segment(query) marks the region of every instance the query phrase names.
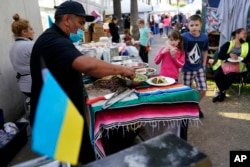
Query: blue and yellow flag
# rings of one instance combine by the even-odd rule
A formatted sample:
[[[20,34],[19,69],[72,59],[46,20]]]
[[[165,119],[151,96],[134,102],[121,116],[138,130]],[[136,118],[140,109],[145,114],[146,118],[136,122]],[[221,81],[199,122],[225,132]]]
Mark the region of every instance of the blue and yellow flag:
[[[48,14],[48,22],[49,28],[53,26],[53,22],[50,16]]]
[[[78,111],[74,105],[51,74],[48,69],[43,69],[43,75],[44,83],[41,91],[40,96],[38,103],[36,112],[35,119],[32,131],[32,150],[43,155],[46,155],[51,158],[58,160],[62,162],[69,162],[73,165],[77,165],[82,138],[82,134],[84,126],[84,122],[83,118]]]

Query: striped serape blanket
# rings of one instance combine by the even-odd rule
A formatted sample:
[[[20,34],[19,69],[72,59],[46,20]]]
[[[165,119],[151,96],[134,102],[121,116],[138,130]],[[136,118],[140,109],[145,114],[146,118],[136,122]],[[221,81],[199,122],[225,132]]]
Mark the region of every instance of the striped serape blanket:
[[[187,121],[193,123],[198,124],[199,120],[199,105],[198,107],[199,99],[199,95],[197,91],[189,87],[182,84],[173,84],[175,85],[160,87],[153,87],[137,89],[136,92],[138,98],[126,101],[117,102],[110,109],[102,110],[102,106],[89,106],[90,128],[92,141],[98,158],[102,158],[106,156],[101,140],[102,134],[103,129],[110,130],[115,129],[119,127],[123,127],[126,129],[134,125],[138,125],[139,126],[147,124],[153,124],[157,126],[158,123],[162,122],[176,126],[180,126],[182,121]],[[135,129],[138,127],[134,127]]]

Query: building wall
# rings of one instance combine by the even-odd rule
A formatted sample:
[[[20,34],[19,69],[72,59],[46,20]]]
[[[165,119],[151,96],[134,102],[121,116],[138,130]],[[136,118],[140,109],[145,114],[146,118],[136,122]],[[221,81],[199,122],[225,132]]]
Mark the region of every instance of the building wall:
[[[16,12],[23,18],[28,19],[35,32],[35,40],[42,32],[42,25],[41,21],[39,5],[37,0],[9,0],[11,1],[4,0],[0,0],[0,10],[2,14],[0,18],[0,24],[1,22],[0,31],[0,48],[1,52],[0,61],[0,108],[2,108],[4,112],[5,121],[14,121],[20,117],[24,112],[24,103],[25,99],[24,94],[20,93],[16,78],[16,74],[13,69],[9,57],[9,50],[14,40],[12,34],[11,29],[11,25],[13,21],[12,17]]]

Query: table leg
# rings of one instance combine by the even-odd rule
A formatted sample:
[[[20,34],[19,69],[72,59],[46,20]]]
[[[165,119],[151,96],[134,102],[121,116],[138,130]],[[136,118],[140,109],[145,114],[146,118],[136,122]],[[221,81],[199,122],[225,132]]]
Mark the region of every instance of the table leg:
[[[188,133],[188,121],[182,121],[182,123],[180,131],[180,136],[183,140],[187,141]]]
[[[103,147],[105,151],[106,155],[108,155],[112,154],[129,147],[135,145],[135,138],[137,135],[137,133],[132,131],[129,131],[123,127],[119,127],[118,129],[109,130],[105,130],[103,131],[101,140],[102,140]]]

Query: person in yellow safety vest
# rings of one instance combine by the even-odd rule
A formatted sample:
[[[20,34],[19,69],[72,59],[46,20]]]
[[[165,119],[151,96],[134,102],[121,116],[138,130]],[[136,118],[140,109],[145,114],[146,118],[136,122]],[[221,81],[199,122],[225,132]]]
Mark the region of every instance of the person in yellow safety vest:
[[[211,100],[214,102],[223,102],[226,96],[226,91],[232,84],[237,73],[233,72],[230,72],[226,74],[225,75],[221,67],[223,61],[227,61],[229,57],[230,58],[236,60],[237,60],[239,56],[243,58],[241,65],[239,67],[239,71],[244,71],[245,68],[246,70],[245,64],[249,62],[250,62],[250,54],[249,50],[250,50],[248,41],[247,43],[246,41],[247,37],[247,33],[246,29],[242,28],[238,28],[240,29],[236,29],[232,34],[233,40],[228,41],[221,46],[219,50],[217,62],[213,65],[213,69],[215,72],[215,76],[214,74],[216,84],[219,90],[219,91],[216,96]]]

